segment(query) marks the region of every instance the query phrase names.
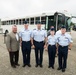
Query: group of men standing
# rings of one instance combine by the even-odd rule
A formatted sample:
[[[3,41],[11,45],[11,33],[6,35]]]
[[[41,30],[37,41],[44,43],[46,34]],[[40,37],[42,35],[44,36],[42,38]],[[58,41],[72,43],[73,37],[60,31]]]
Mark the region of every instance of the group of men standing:
[[[50,68],[54,69],[55,57],[56,52],[58,51],[58,61],[59,65],[58,70],[61,70],[62,68],[62,72],[65,72],[67,61],[68,49],[71,50],[72,44],[72,40],[70,35],[66,33],[66,27],[64,26],[61,27],[61,34],[57,35],[56,37],[54,28],[51,28],[50,30],[50,34],[47,38],[47,34],[46,30],[42,29],[41,26],[41,22],[37,22],[37,28],[32,31],[28,28],[29,25],[27,21],[25,21],[24,24],[24,29],[22,30],[18,33],[17,32],[17,26],[15,25],[12,26],[12,32],[8,34],[6,42],[6,45],[9,53],[11,66],[14,68],[16,68],[16,66],[20,66],[18,62],[19,58],[19,46],[21,46],[22,53],[23,57],[23,66],[24,68],[27,64],[28,67],[31,67],[30,60],[31,49],[32,47],[35,51],[35,59],[36,63],[35,67],[36,67],[40,66],[42,69],[43,65],[43,53],[45,48],[47,48],[49,61],[49,65],[48,68]]]

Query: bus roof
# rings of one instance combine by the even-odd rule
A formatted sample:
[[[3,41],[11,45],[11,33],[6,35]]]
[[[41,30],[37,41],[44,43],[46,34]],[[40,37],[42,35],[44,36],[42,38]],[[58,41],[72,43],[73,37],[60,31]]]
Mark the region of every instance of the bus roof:
[[[51,16],[55,14],[57,12],[48,12],[44,13],[33,15],[26,16],[22,17],[11,18],[9,17],[8,19],[8,17],[0,20],[2,21],[13,20],[20,19],[24,19],[37,17],[44,16]],[[66,15],[64,16],[71,17],[71,14],[63,12],[58,12],[61,13]]]

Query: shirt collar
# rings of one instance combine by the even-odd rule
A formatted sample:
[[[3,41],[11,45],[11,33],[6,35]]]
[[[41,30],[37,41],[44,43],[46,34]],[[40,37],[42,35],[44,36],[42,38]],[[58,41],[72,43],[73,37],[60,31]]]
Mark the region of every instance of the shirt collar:
[[[37,31],[41,31],[43,29],[38,30],[38,29],[37,27]]]
[[[61,33],[62,36],[65,36],[66,34],[67,33],[63,34]]]
[[[29,29],[24,29],[24,31],[29,31]]]

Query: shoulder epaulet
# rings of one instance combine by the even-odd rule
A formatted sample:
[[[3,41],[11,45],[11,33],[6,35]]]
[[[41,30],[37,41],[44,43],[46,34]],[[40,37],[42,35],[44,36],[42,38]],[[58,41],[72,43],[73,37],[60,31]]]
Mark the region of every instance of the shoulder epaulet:
[[[46,29],[41,29],[44,30]]]

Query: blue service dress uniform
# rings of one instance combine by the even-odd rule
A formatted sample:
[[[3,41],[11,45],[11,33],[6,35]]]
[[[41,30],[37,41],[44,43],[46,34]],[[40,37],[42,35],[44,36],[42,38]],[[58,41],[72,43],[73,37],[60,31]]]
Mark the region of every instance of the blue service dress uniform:
[[[21,44],[23,58],[23,64],[25,65],[29,65],[30,63],[30,59],[31,47],[31,36],[32,38],[31,34],[32,36],[32,31],[28,29],[23,29],[20,33],[19,35],[22,40],[22,46]]]
[[[61,34],[57,36],[57,43],[59,44],[58,51],[58,60],[59,68],[61,69],[65,69],[67,66],[67,62],[68,50],[68,45],[73,42],[71,36],[67,33],[63,34]]]
[[[49,35],[48,38],[48,51],[49,63],[49,69],[50,67],[54,68],[55,59],[56,49],[56,36],[54,35],[55,36]]]
[[[39,29],[34,29],[32,35],[33,40],[34,39],[35,52],[36,65],[42,65],[43,60],[43,56],[44,46],[44,40],[47,36],[47,34],[45,30],[43,29],[37,30]]]

